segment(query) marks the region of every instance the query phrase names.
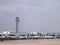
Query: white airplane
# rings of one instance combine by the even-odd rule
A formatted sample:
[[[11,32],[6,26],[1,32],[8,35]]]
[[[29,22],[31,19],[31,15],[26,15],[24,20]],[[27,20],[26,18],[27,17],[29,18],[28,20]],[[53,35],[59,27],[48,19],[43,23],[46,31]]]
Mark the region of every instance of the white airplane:
[[[4,32],[0,34],[0,40],[2,41],[6,39],[7,39],[7,34],[10,32]]]
[[[17,38],[20,39],[27,39],[28,38],[27,35],[23,34],[25,35],[21,35]]]
[[[0,39],[1,41],[6,40],[13,40],[18,39],[16,38],[20,35],[18,34],[13,34],[8,31],[4,31],[4,32],[0,34]]]
[[[31,39],[39,39],[41,37],[37,35],[37,32],[32,32],[34,33],[29,34],[28,38]]]

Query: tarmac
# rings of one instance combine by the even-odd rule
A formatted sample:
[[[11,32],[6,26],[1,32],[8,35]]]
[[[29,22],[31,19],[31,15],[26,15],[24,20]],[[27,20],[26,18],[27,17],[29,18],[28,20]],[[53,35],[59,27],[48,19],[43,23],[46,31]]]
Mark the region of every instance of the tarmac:
[[[34,40],[5,40],[1,42],[0,40],[0,45],[60,45],[60,39],[38,39]]]

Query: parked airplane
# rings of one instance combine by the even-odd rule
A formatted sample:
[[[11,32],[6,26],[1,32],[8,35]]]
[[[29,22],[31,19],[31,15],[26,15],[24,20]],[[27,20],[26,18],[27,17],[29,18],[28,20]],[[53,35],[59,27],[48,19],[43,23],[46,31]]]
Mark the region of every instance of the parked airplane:
[[[6,39],[7,39],[7,33],[10,33],[8,32],[2,32],[4,33],[0,33],[0,40],[2,41]]]
[[[13,34],[8,31],[6,31],[0,34],[0,39],[1,41],[6,40],[12,40],[15,39],[13,40],[18,39],[16,38],[20,35],[18,34]]]

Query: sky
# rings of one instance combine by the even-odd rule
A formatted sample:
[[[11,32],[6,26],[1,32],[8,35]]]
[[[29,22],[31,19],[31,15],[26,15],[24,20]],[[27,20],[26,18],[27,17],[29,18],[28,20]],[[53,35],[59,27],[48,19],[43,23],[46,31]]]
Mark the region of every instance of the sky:
[[[15,18],[18,17],[19,17],[20,21],[19,22],[19,32],[60,32],[60,0],[0,0],[0,32],[7,31],[15,32],[16,28],[16,22]]]

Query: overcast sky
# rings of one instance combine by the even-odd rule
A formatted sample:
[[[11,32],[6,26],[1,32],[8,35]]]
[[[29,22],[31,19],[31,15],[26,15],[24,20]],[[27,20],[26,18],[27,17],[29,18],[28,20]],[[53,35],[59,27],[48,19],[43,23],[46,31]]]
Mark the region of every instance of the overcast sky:
[[[16,23],[15,18],[18,17],[20,18],[19,27],[19,32],[60,32],[60,0],[0,0],[0,32],[5,31],[11,31],[15,32],[16,28],[15,29],[16,25],[15,27]]]

